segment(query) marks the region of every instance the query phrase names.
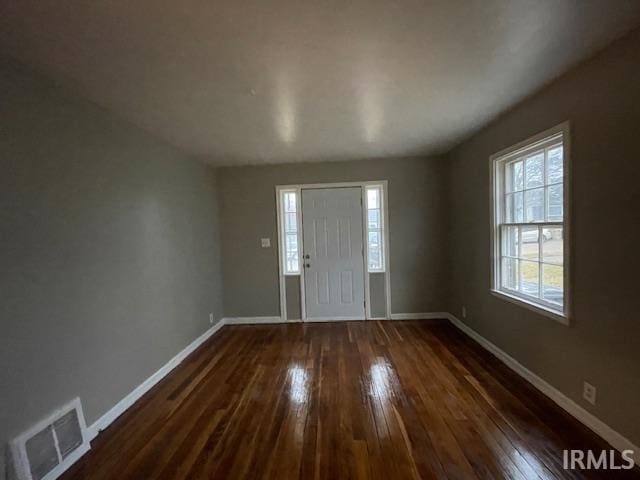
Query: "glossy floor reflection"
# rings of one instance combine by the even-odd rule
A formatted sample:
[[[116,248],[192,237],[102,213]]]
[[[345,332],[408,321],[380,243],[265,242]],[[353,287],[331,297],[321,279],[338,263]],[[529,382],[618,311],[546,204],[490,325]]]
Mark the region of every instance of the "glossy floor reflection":
[[[396,321],[250,326],[226,326],[93,442],[93,450],[63,478],[70,479],[194,479],[215,478],[332,479],[355,478],[390,479],[447,478],[451,479],[510,478],[640,478],[637,471],[565,471],[562,465],[562,451],[569,448],[598,449],[609,447],[445,321]]]

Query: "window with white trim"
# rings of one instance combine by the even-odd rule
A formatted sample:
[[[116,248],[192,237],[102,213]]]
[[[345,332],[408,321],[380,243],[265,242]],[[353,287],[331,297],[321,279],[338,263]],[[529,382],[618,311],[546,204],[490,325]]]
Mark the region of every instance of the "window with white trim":
[[[282,231],[283,249],[284,254],[282,258],[283,264],[283,270],[285,275],[296,275],[300,274],[300,260],[299,247],[300,243],[299,218],[299,205],[298,192],[295,190],[281,190]]]
[[[367,250],[368,256],[368,272],[385,272],[384,237],[384,214],[383,189],[382,185],[372,185],[366,187]]]
[[[510,152],[493,159],[494,183],[494,214],[493,249],[494,253],[493,290],[564,317],[566,308],[567,263],[565,257],[566,234],[564,193],[566,184],[566,126],[560,126],[543,138],[534,140]]]

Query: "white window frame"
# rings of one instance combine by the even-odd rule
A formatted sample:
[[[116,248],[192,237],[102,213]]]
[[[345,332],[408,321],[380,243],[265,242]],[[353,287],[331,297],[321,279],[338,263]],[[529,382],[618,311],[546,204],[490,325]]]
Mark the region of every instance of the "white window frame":
[[[302,267],[303,257],[299,259],[300,272],[285,274],[285,257],[283,248],[284,242],[283,210],[282,206],[283,192],[290,191],[296,191],[298,221],[298,246],[300,255],[304,255],[303,231],[303,224],[301,202],[301,194],[303,189],[312,189],[350,187],[361,187],[362,196],[363,234],[364,235],[363,244],[365,282],[365,316],[366,320],[391,319],[391,286],[390,281],[391,269],[389,233],[388,196],[388,180],[372,181],[286,185],[275,185],[278,240],[278,261],[280,296],[280,313],[281,321],[306,321],[304,282],[304,271]],[[376,186],[381,188],[381,198],[383,234],[382,239],[384,272],[370,272],[373,273],[383,273],[385,277],[385,287],[386,307],[385,318],[374,318],[371,313],[368,261],[368,222],[366,204],[366,190],[367,186]],[[301,319],[288,319],[286,304],[286,276],[300,276],[300,282]]]
[[[385,250],[386,238],[385,229],[386,231],[385,198],[385,187],[381,184],[371,184],[364,187],[364,202],[363,207],[365,214],[365,240],[367,252],[366,259],[367,263],[366,266],[368,273],[386,273],[386,255]],[[370,247],[369,240],[369,233],[373,231],[378,232],[380,240],[381,260],[381,264],[380,268],[371,268],[369,264]],[[369,223],[368,214],[370,210],[378,210],[380,226],[376,229],[369,229]],[[370,208],[368,201],[368,191],[377,189],[379,198],[379,208]]]
[[[565,122],[495,154],[490,157],[491,189],[490,210],[491,226],[491,293],[497,297],[519,305],[567,325],[569,324],[571,300],[570,265],[571,258],[570,245],[570,225],[571,221],[570,202],[570,122]],[[562,307],[509,290],[507,291],[501,287],[501,243],[500,227],[506,225],[525,227],[539,227],[539,233],[543,227],[553,227],[554,224],[563,228],[563,303]],[[504,203],[505,196],[504,173],[505,165],[511,160],[558,140],[562,139],[563,149],[563,222],[536,222],[526,223],[526,206],[523,202],[523,222],[509,223],[502,221],[506,210]],[[547,212],[547,194],[544,198],[544,208]],[[546,184],[546,167],[545,169],[545,186]],[[539,282],[543,281],[541,276]]]
[[[278,214],[279,245],[283,252],[280,258],[280,269],[283,275],[288,276],[295,276],[301,274],[302,254],[302,221],[300,192],[300,188],[278,189],[277,207]],[[298,254],[298,268],[295,270],[288,270],[287,265],[286,238],[287,237],[285,216],[284,205],[284,198],[286,193],[294,193],[296,201],[296,227]]]

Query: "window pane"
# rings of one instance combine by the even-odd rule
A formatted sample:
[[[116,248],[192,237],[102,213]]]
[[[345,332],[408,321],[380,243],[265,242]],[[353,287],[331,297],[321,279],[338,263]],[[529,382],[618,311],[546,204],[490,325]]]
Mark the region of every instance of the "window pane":
[[[500,259],[498,269],[498,287],[528,297],[530,302],[548,306],[552,303],[561,307],[563,300],[564,255],[563,250],[563,194],[564,172],[562,139],[555,135],[535,145],[533,141],[519,157],[502,157],[496,169],[497,178],[494,187],[502,197],[497,197],[495,206],[498,220],[503,225],[498,225],[497,238]]]
[[[559,265],[563,265],[563,227],[557,228],[543,228],[542,232],[543,240],[543,261],[546,263],[551,263]]]
[[[384,271],[384,265],[383,230],[382,189],[380,186],[366,187],[367,215],[367,234],[368,268],[369,271]]]
[[[380,232],[378,231],[370,231],[368,235],[369,248],[378,247],[380,246]]]
[[[539,257],[539,231],[538,227],[522,227],[522,249],[521,258],[531,260],[538,261]]]
[[[297,252],[297,234],[293,233],[294,234],[287,234],[286,237],[286,247],[289,252]]]
[[[296,233],[292,234],[286,234],[285,239],[285,247],[286,269],[287,272],[297,272],[299,268],[298,238]]]
[[[298,271],[297,267],[298,263],[295,259],[287,258],[286,263],[286,272],[289,273],[297,273]]]
[[[370,248],[369,253],[369,270],[382,270],[382,253],[380,248],[378,246]]]
[[[377,229],[381,228],[380,221],[380,211],[379,209],[375,209],[373,210],[368,210],[367,214],[368,216],[368,221],[369,229]]]
[[[563,266],[549,265],[544,264],[543,267],[543,298],[547,301],[562,305],[563,303]]]
[[[282,193],[282,218],[283,240],[284,274],[297,274],[300,270],[298,240],[297,203],[297,194],[294,190]]]
[[[547,217],[549,221],[563,221],[563,184],[559,184],[547,187],[547,200],[548,210]]]
[[[507,164],[506,169],[506,191],[510,192],[523,190],[523,185],[524,178],[523,171],[523,161],[518,161]]]
[[[514,222],[524,222],[524,202],[523,204],[524,192],[514,193]]]
[[[511,194],[507,194],[505,198],[505,208],[506,206],[505,218],[506,222],[513,223],[523,223],[523,192],[518,192]]]
[[[285,212],[296,212],[296,193],[294,192],[286,192],[284,195],[284,206]]]
[[[382,258],[381,231],[370,231],[368,234],[368,244],[369,266],[369,270],[380,270],[382,267]]]
[[[382,233],[379,231],[369,231],[368,236],[368,244],[369,266],[369,270],[378,270],[382,269],[382,252],[383,254],[381,239],[382,241]]]
[[[285,213],[285,232],[297,232],[297,215],[294,211],[294,213]]]
[[[537,188],[537,189],[525,191],[526,213],[526,222],[533,222],[544,221],[544,188]]]
[[[505,221],[510,223],[514,223],[514,207],[513,203],[514,201],[513,194],[510,193],[505,195]]]
[[[519,257],[519,227],[504,227],[503,230],[504,234],[503,243],[503,250],[502,255],[513,257]]]
[[[548,150],[547,178],[547,183],[550,184],[555,183],[559,183],[563,181],[563,146],[558,146]]]
[[[530,296],[539,298],[539,263],[523,260],[519,260],[520,264],[520,276],[521,274],[520,290],[522,293]]]
[[[380,207],[379,194],[379,190],[376,188],[370,188],[368,189],[367,190],[367,208],[370,209],[379,209]]]
[[[539,152],[528,157],[525,161],[526,179],[526,183],[525,187],[528,189],[543,186],[544,182],[544,152]]]
[[[507,288],[513,290],[517,290],[518,286],[518,260],[509,258],[502,258],[502,266],[501,283],[503,288]]]

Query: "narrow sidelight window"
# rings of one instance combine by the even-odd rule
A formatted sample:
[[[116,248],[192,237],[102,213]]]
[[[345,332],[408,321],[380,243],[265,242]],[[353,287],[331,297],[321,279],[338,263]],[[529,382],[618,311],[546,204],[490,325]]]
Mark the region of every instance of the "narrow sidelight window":
[[[372,185],[366,187],[367,248],[368,256],[368,272],[385,272],[384,249],[384,232],[383,189],[382,185]]]
[[[566,187],[567,143],[568,127],[564,124],[556,128],[492,158],[493,176],[493,209],[494,213],[493,238],[493,291],[507,296],[511,299],[534,306],[566,318],[567,266],[566,250],[567,242],[565,191]]]
[[[300,243],[299,238],[300,231],[299,226],[299,202],[297,190],[283,190],[281,193],[281,200],[282,234],[284,254],[283,257],[283,266],[285,275],[296,275],[300,274],[300,260],[299,247]]]

